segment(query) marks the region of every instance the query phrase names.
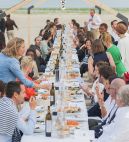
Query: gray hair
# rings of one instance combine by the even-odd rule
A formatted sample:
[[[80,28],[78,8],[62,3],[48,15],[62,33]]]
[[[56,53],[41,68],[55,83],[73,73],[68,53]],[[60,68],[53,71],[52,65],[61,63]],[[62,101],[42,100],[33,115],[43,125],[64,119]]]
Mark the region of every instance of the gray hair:
[[[121,98],[125,106],[129,106],[129,85],[124,85],[126,86],[122,86],[119,90],[117,96]]]

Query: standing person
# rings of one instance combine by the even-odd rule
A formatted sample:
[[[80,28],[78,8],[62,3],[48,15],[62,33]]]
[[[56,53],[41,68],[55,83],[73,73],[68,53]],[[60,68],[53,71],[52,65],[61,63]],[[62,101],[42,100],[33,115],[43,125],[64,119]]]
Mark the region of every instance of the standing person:
[[[99,37],[99,27],[102,21],[101,20],[99,16],[100,15],[95,14],[95,10],[93,9],[91,9],[90,12],[90,16],[88,22],[88,28],[93,34],[95,39],[98,39]]]
[[[126,69],[123,63],[122,64],[122,59],[120,51],[118,47],[112,43],[112,39],[109,33],[103,33],[101,37],[102,42],[107,49],[106,51],[110,53],[112,56],[116,66],[116,72],[118,77],[122,77],[126,71]]]
[[[55,18],[54,21],[55,26],[56,25],[57,30],[61,30],[62,28],[62,26],[59,21],[59,18]]]
[[[14,32],[14,27],[17,28],[18,31],[18,27],[15,22],[15,21],[10,18],[10,15],[7,15],[6,26],[7,34],[8,40],[10,40],[15,37]]]
[[[114,39],[114,44],[117,45],[118,44],[119,36],[117,35],[116,28],[118,21],[117,20],[113,20],[112,22],[111,20],[111,28],[112,28],[110,32],[111,35]]]
[[[129,70],[129,35],[128,37],[126,33],[128,29],[128,25],[127,27],[126,23],[122,22],[119,22],[117,25],[116,29],[117,33],[120,38],[118,42],[118,46],[120,50],[122,56],[122,60],[127,70],[128,72]]]
[[[2,52],[0,54],[0,80],[1,80],[5,83],[7,83],[11,81],[15,81],[17,77],[22,83],[24,83],[26,86],[31,87],[38,87],[40,86],[36,84],[31,81],[27,80],[24,75],[20,68],[20,64],[18,59],[22,56],[23,56],[23,55],[25,51],[25,44],[23,39],[19,38],[16,37],[9,41],[6,48],[2,50]]]
[[[4,36],[5,30],[5,20],[6,19],[2,18],[0,20],[0,51],[5,48],[6,44],[5,39],[5,34]],[[0,14],[4,11],[0,10]]]

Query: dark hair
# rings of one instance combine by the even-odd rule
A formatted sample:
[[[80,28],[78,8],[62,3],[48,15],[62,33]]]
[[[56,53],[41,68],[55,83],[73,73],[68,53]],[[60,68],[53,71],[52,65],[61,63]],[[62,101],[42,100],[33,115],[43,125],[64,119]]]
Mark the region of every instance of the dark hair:
[[[20,82],[12,81],[11,81],[7,84],[6,88],[5,93],[6,91],[6,95],[8,98],[12,98],[15,92],[19,94],[20,94],[21,90],[20,85],[22,84]]]
[[[46,30],[43,36],[43,40],[48,40],[51,36],[51,31],[48,30],[47,32]]]
[[[100,27],[105,27],[103,28],[108,29],[108,25],[106,23],[102,23],[101,25],[100,23]]]
[[[45,28],[46,31],[47,29],[47,31],[54,27],[55,25],[55,23],[54,22],[50,22]]]
[[[38,36],[33,40],[36,41],[38,37],[39,38],[42,36]]]
[[[111,20],[111,27],[115,21],[116,23],[117,21],[118,20],[113,20],[112,22]]]
[[[86,44],[87,41],[90,41],[92,46],[92,40],[88,38],[86,39],[85,39],[84,43]]]
[[[80,24],[79,23],[75,23],[74,26],[75,26],[79,29],[80,28]]]
[[[10,18],[10,14],[9,14],[7,15],[5,16],[9,18]]]
[[[86,34],[86,38],[90,39],[93,43],[94,40],[94,36],[92,32],[91,31],[87,31]]]
[[[54,18],[54,24],[58,19],[60,18]]]
[[[103,65],[103,66],[99,68],[99,72],[100,76],[103,76],[104,78],[104,79],[108,80],[112,77],[110,76],[116,76],[116,74],[114,70],[111,66],[107,65]]]
[[[92,46],[92,50],[93,54],[103,52],[105,51],[104,47],[101,40],[100,39],[96,39],[93,43]]]
[[[27,57],[28,55],[27,56],[28,52],[33,52],[34,54],[34,61],[36,59],[37,55],[36,56],[36,51],[34,49],[30,48],[28,50],[27,48],[26,55]]]
[[[73,25],[76,23],[77,23],[75,19],[70,20],[72,21]]]
[[[46,21],[47,23],[51,21],[49,20],[48,18]]]
[[[95,14],[95,9],[90,9],[91,12],[92,10]]]
[[[4,97],[3,96],[5,92],[5,83],[4,85],[3,81],[0,80],[0,97]]]
[[[96,63],[95,66],[97,66],[99,68],[106,65],[110,65],[108,63],[103,61],[100,61]]]

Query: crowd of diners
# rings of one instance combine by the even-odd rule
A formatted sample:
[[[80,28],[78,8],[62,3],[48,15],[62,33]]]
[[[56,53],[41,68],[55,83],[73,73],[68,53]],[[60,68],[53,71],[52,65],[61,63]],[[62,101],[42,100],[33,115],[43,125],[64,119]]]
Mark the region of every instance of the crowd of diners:
[[[82,27],[76,19],[72,19],[69,24],[73,35],[72,39],[73,39],[72,47],[76,48],[78,57],[80,64],[80,74],[85,80],[85,74],[88,74],[89,81],[92,83],[92,87],[87,85],[87,83],[80,84],[80,88],[84,91],[85,95],[89,97],[92,101],[92,106],[87,110],[89,119],[88,121],[90,130],[94,130],[95,134],[96,142],[124,142],[129,141],[129,128],[128,124],[129,118],[129,60],[128,56],[129,54],[129,42],[128,25],[123,21],[119,21],[115,20],[111,21],[111,30],[108,29],[109,25],[101,20],[100,16],[96,14],[94,9],[91,8],[89,18]],[[40,73],[44,73],[52,51],[54,50],[53,45],[57,30],[61,30],[62,26],[60,23],[59,18],[55,18],[53,22],[48,19],[45,26],[39,31],[39,35],[36,36],[32,45],[26,49],[24,39],[16,37],[12,37],[1,51],[0,56],[0,141],[5,142],[20,142],[22,135],[29,135],[33,133],[36,122],[36,115],[35,113],[36,101],[34,97],[37,89],[42,88],[49,90],[51,86],[46,84],[40,85]],[[25,101],[29,101],[30,111],[27,119],[24,115],[24,107],[21,107]]]

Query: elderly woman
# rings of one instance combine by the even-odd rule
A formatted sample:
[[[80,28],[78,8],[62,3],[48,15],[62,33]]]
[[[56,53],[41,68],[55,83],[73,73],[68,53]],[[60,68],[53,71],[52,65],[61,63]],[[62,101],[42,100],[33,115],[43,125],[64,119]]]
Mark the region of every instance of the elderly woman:
[[[126,71],[126,69],[122,61],[122,59],[120,51],[118,47],[112,43],[112,39],[110,34],[106,32],[101,35],[101,39],[103,43],[107,50],[106,51],[110,53],[112,56],[116,66],[116,70],[118,77],[124,76],[123,75]]]
[[[118,108],[115,113],[116,117],[115,115],[114,123],[111,123],[111,124],[104,127],[103,129],[103,133],[102,136],[95,142],[110,142],[108,141],[113,142],[128,142],[129,140],[129,124],[128,126],[129,118],[129,85],[124,85],[126,86],[121,87],[118,92],[117,96],[117,100],[116,102],[118,106]]]
[[[38,87],[40,86],[36,84],[31,81],[30,81],[27,79],[25,77],[23,73],[20,68],[19,60],[18,60],[22,55],[23,57],[23,55],[25,51],[25,47],[24,40],[20,38],[16,37],[14,38],[8,42],[7,47],[1,51],[3,52],[0,53],[0,80],[1,80],[5,83],[7,83],[11,81],[15,81],[17,77],[25,86],[32,87]]]
[[[102,61],[109,63],[109,65],[111,65],[115,70],[115,64],[113,59],[110,53],[105,52],[104,47],[102,44],[101,40],[99,39],[97,39],[93,42],[92,49],[93,56],[90,56],[88,60],[88,71],[91,76],[93,76],[94,68],[97,62]]]

